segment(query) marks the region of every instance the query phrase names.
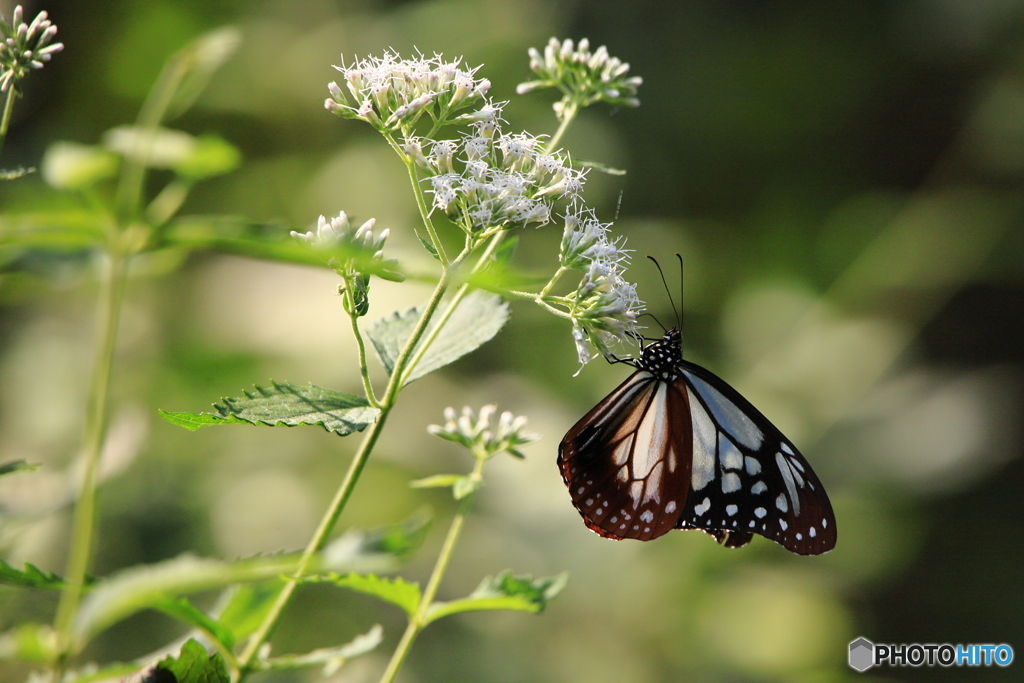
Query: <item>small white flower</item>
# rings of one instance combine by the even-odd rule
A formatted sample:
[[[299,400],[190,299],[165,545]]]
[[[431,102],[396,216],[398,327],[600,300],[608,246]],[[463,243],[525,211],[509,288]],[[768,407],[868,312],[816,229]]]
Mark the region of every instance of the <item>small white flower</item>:
[[[497,410],[495,405],[491,404],[482,407],[477,416],[469,406],[462,409],[461,414],[457,414],[454,408],[449,407],[444,410],[445,422],[444,426],[434,425],[427,426],[428,432],[439,437],[462,444],[478,458],[487,459],[498,453],[505,452],[520,458],[526,457],[519,451],[518,446],[540,439],[539,435],[530,432],[525,429],[527,418],[523,416],[515,416],[509,411],[502,412],[495,427],[491,427],[491,420]]]
[[[3,39],[0,43],[0,92],[5,92],[27,74],[29,69],[40,69],[58,52],[64,49],[63,43],[50,43],[57,32],[57,27],[50,22],[46,11],[39,12],[29,25],[24,22],[24,11],[21,5],[16,5],[9,24],[0,14],[0,31],[3,35]]]

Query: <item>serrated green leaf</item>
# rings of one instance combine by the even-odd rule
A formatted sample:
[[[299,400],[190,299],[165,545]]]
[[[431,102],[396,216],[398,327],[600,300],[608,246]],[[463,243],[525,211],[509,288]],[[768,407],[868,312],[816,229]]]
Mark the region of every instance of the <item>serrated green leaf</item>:
[[[456,484],[460,480],[466,478],[466,475],[454,474],[442,474],[435,475],[410,482],[410,487],[415,488],[433,488],[450,487]]]
[[[74,633],[77,643],[84,644],[94,635],[120,620],[168,598],[241,583],[264,582],[292,574],[299,562],[299,552],[279,555],[256,557],[232,562],[186,555],[154,564],[129,567],[95,583],[83,601],[74,624]],[[402,524],[368,531],[350,530],[330,543],[315,559],[311,572],[378,572],[391,571],[419,545],[426,532],[428,520],[424,515],[418,514]],[[223,624],[234,631],[235,641],[241,641],[244,630],[235,626],[224,616]]]
[[[413,615],[418,607],[421,597],[421,591],[418,583],[410,583],[401,578],[387,578],[374,575],[362,575],[354,573],[344,575],[334,574],[313,580],[319,582],[327,582],[365,594],[373,596],[402,608],[409,616]]]
[[[480,478],[465,477],[453,485],[453,495],[456,500],[460,500],[476,492],[484,484]]]
[[[229,651],[234,647],[235,639],[234,635],[230,629],[219,623],[197,608],[185,597],[174,598],[168,597],[154,602],[151,607],[162,612],[206,633],[210,637],[215,639]]]
[[[232,633],[236,642],[241,642],[257,630],[273,605],[274,600],[284,584],[284,580],[272,580],[270,581],[238,585],[228,588],[224,598],[224,607],[217,616],[217,621]]]
[[[242,398],[222,398],[223,404],[214,404],[217,413],[171,413],[160,410],[161,415],[170,422],[191,430],[218,424],[233,424],[246,423],[256,425],[280,426],[319,425],[328,431],[343,436],[363,430],[375,420],[380,410],[370,406],[364,398],[350,394],[324,389],[311,384],[302,387],[284,383],[272,382],[270,389],[256,386],[253,392],[245,392]]]
[[[43,571],[27,562],[23,571],[16,569],[0,559],[0,584],[14,585],[24,587],[61,590],[65,583],[62,578],[52,573]]]
[[[563,589],[568,579],[567,572],[555,576],[534,579],[530,576],[513,576],[508,570],[496,576],[485,578],[474,592],[468,597],[448,602],[434,602],[427,611],[426,624],[449,615],[469,611],[494,610],[508,610],[538,613]]]
[[[42,465],[36,464],[31,464],[24,460],[13,460],[0,465],[0,476],[20,471],[31,471],[36,470]]]
[[[508,307],[497,295],[475,290],[462,300],[414,368],[408,369],[404,382],[409,383],[466,355],[494,337],[508,319]],[[411,335],[422,312],[423,307],[416,307],[401,313],[397,312],[374,323],[367,331],[381,364],[390,375],[405,343]],[[436,323],[432,322],[420,344],[431,335]]]
[[[183,646],[177,658],[169,655],[158,663],[157,668],[168,671],[174,674],[176,683],[229,683],[230,680],[225,663],[219,653],[207,653],[206,649],[194,639],[188,639]]]
[[[366,633],[358,636],[348,643],[342,646],[318,649],[302,655],[286,655],[265,660],[257,660],[258,668],[269,669],[288,669],[323,664],[323,677],[330,677],[345,664],[347,660],[370,651],[377,647],[383,639],[383,628],[378,624],[373,627]]]

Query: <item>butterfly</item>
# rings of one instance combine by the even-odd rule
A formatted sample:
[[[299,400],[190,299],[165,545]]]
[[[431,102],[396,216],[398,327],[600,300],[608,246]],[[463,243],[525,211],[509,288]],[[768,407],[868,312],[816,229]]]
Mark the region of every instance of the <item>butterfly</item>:
[[[828,552],[836,545],[836,523],[831,504],[821,482],[795,446],[755,407],[727,383],[703,367],[683,360],[680,329],[674,328],[642,350],[639,358],[615,358],[637,370],[569,430],[559,445],[558,464],[573,503],[588,527],[605,538],[651,540],[673,529],[698,529],[710,534],[727,547],[743,547],[757,533],[802,556]]]

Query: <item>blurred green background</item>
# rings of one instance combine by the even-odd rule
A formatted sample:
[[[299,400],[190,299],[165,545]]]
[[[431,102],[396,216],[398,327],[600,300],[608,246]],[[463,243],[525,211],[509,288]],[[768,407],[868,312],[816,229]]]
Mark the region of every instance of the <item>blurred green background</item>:
[[[195,134],[217,132],[243,150],[242,168],[197,187],[184,212],[237,215],[303,230],[340,210],[390,229],[389,255],[413,266],[430,264],[411,234],[417,217],[400,163],[370,127],[331,116],[321,107],[336,64],[386,49],[462,55],[492,81],[512,131],[554,132],[550,93],[515,97],[514,86],[529,79],[526,51],[555,35],[605,44],[644,78],[640,110],[586,109],[564,142],[573,155],[629,170],[624,178],[591,173],[586,197],[637,252],[629,275],[662,321],[673,315],[647,255],[686,257],[686,355],[727,378],[798,444],[830,491],[840,527],[837,550],[823,557],[798,558],[759,537],[745,550],[725,550],[704,534],[675,532],[649,544],[604,541],[584,528],[560,481],[554,459],[561,435],[626,373],[596,361],[578,376],[569,328],[529,303],[514,303],[511,322],[492,343],[405,393],[340,527],[396,523],[427,503],[438,517],[425,545],[403,575],[425,581],[453,506],[446,492],[407,489],[408,480],[470,466],[460,452],[424,432],[445,407],[489,403],[527,416],[544,439],[527,447],[528,461],[495,460],[440,597],[465,595],[484,576],[508,568],[541,576],[569,570],[569,585],[543,615],[465,614],[430,627],[413,650],[403,681],[559,681],[584,683],[682,681],[1010,680],[1018,669],[884,669],[858,675],[846,666],[846,643],[860,635],[877,642],[1008,643],[1024,653],[1024,464],[1020,429],[1024,349],[1024,3],[1017,0],[570,2],[435,0],[410,1],[55,0],[26,8],[49,11],[66,49],[28,81],[2,156],[3,166],[37,165],[48,144],[61,139],[94,144],[109,127],[130,122],[167,56],[211,27],[237,23],[244,43],[192,110],[171,125]],[[190,433],[159,420],[155,409],[196,410],[270,378],[358,392],[355,355],[331,272],[207,254],[138,275],[125,307],[95,575],[187,552],[231,558],[304,546],[356,445],[316,429],[227,428]],[[96,292],[81,255],[25,254],[0,277],[0,462],[21,457],[45,466],[2,481],[0,547],[5,560],[63,572],[67,542],[70,468],[80,440]],[[274,640],[276,653],[337,644],[382,622],[388,637],[378,652],[352,662],[331,681],[375,681],[403,625],[398,611],[336,589],[312,587],[301,591]],[[87,653],[99,661],[138,658],[182,632],[165,616],[145,612],[111,629]],[[45,187],[38,175],[0,185],[1,210],[13,214],[80,201]],[[556,262],[560,229],[550,226],[523,234],[516,263],[528,272],[550,273]],[[50,620],[54,596],[2,590],[0,630],[28,619]],[[377,281],[369,319],[421,302],[427,289]],[[314,671],[261,680],[316,680]],[[20,680],[24,670],[8,667],[0,679]]]

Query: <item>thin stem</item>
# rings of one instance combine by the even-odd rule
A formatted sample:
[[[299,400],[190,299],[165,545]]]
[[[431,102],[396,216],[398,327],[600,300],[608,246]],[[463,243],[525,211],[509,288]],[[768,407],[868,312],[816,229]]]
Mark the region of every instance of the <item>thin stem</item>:
[[[409,621],[401,639],[393,654],[385,671],[379,683],[392,683],[405,661],[417,636],[426,625],[427,612],[434,601],[437,591],[446,571],[475,497],[475,491],[465,497],[452,521],[443,545],[416,611]],[[477,458],[473,471],[469,476],[477,481],[481,480],[485,458]]]
[[[451,281],[451,273],[467,255],[469,251],[463,251],[450,266],[444,270],[416,326],[397,359],[384,397],[380,402],[380,414],[368,430],[346,473],[345,477],[302,555],[292,576],[293,580],[285,583],[260,626],[250,639],[238,660],[240,678],[244,678],[252,669],[252,661],[261,646],[270,637],[301,578],[308,572],[315,556],[325,545],[353,491],[361,473],[381,433],[402,386],[401,380],[413,350],[424,334],[430,320],[436,311]]]
[[[354,297],[352,293],[352,287],[346,284],[345,295],[348,303],[347,310],[350,320],[354,337],[357,343],[360,371],[365,393],[368,401],[373,407],[380,408],[381,406],[374,393],[371,381],[369,377],[365,346],[358,324],[358,317],[353,311],[355,311],[355,304]]]
[[[578,105],[574,100],[570,100],[562,112],[562,119],[558,128],[545,147],[545,152],[550,152],[556,149],[561,139],[575,118],[578,112]]]
[[[569,269],[561,265],[556,272],[542,290],[535,296],[539,299],[545,298],[561,276],[569,270]]]
[[[2,119],[0,122],[0,151],[5,141],[12,115],[14,101],[16,96],[14,82],[9,82],[8,89]]]
[[[96,513],[96,492],[101,451],[106,434],[110,384],[120,316],[125,291],[127,258],[116,247],[108,254],[102,276],[97,316],[97,341],[85,423],[83,479],[74,512],[70,553],[65,575],[65,580],[55,620],[58,648],[61,660],[57,665],[62,667],[74,648],[72,631],[92,553]]]
[[[407,367],[406,376],[410,374],[436,338],[459,304],[468,292],[468,283],[463,283],[451,300],[433,328],[416,351]],[[482,268],[501,242],[502,234],[498,233],[489,243],[471,272],[475,273]],[[403,384],[407,381],[407,377],[403,377]],[[467,249],[471,248],[467,244]]]
[[[415,160],[409,156],[389,133],[383,132],[385,139],[406,165],[413,191],[421,218],[430,238],[432,245],[437,252],[442,264],[449,265],[448,257],[430,218],[430,211],[428,207],[420,185]]]

